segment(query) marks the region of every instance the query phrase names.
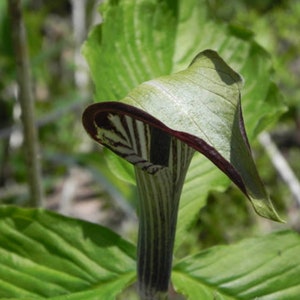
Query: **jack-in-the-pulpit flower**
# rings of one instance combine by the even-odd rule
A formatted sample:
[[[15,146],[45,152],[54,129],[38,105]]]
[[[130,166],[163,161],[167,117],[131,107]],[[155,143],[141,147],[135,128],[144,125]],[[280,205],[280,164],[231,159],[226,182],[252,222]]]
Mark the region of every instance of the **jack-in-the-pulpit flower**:
[[[280,220],[269,199],[257,172],[244,128],[240,99],[241,77],[234,71],[211,49],[198,54],[186,70],[145,82],[132,91],[121,102],[103,102],[90,105],[83,114],[83,125],[91,137],[134,165],[139,196],[138,214],[139,218],[138,251],[138,279],[139,291],[142,299],[166,299],[172,266],[172,257],[176,226],[179,201],[186,174],[194,152],[198,151],[210,160],[233,181],[248,198],[259,215],[278,221]]]

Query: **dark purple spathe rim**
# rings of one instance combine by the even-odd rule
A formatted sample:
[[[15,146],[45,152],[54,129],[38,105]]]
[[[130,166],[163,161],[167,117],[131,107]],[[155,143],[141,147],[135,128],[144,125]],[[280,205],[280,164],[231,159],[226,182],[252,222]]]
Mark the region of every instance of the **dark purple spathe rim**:
[[[211,161],[233,181],[247,197],[249,197],[243,180],[236,168],[227,160],[213,147],[200,138],[185,132],[173,130],[157,119],[143,110],[127,104],[111,101],[113,102],[102,102],[93,104],[87,107],[84,112],[82,118],[83,125],[85,129],[92,138],[102,145],[102,141],[97,136],[97,130],[96,126],[101,127],[97,125],[101,120],[101,124],[108,120],[108,114],[126,115],[149,125],[157,128],[175,137],[185,143],[192,148],[201,153]],[[239,126],[244,140],[249,147],[249,145],[244,128],[241,110],[239,111],[240,119]]]

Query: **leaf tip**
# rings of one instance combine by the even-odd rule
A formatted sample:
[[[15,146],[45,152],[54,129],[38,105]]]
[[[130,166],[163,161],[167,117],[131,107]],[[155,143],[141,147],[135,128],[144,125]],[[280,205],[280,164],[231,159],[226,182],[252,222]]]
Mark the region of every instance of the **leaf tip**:
[[[255,199],[251,198],[251,202],[257,214],[265,218],[281,223],[286,223],[286,221],[281,218],[278,214],[269,198],[266,200],[259,199]]]

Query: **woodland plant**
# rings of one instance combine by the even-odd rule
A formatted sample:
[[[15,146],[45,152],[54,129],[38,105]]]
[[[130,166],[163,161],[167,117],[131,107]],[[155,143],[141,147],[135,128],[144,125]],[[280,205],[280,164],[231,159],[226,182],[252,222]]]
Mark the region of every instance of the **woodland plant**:
[[[165,299],[169,285],[178,208],[180,197],[186,174],[193,156],[196,150],[208,158],[232,180],[250,200],[258,214],[276,221],[280,221],[268,197],[258,176],[251,154],[243,122],[240,99],[240,89],[241,77],[230,68],[214,51],[206,50],[196,56],[187,70],[145,82],[126,96],[121,102],[104,102],[91,105],[84,111],[83,120],[84,127],[94,139],[134,165],[139,197],[138,215],[140,223],[138,241],[138,283],[142,299]]]
[[[138,209],[139,227],[137,247],[106,228],[39,209],[22,209],[15,207],[2,207],[0,225],[0,297],[15,299],[114,299],[127,287],[137,281],[140,299],[171,299],[170,282],[177,292],[191,299],[298,299],[300,295],[300,237],[291,230],[280,231],[261,237],[246,239],[233,245],[213,247],[180,259],[176,258],[176,252],[205,201],[210,190],[225,191],[231,180],[243,192],[259,215],[272,220],[281,221],[266,192],[255,166],[249,144],[266,126],[274,122],[285,109],[276,85],[270,80],[271,66],[268,54],[255,42],[251,33],[241,28],[211,22],[207,16],[204,1],[126,0],[104,2],[101,11],[104,21],[92,30],[83,48],[95,87],[95,103],[86,108],[83,114],[83,125],[92,138],[112,151],[102,152],[110,169],[124,185],[135,181],[139,197]]]

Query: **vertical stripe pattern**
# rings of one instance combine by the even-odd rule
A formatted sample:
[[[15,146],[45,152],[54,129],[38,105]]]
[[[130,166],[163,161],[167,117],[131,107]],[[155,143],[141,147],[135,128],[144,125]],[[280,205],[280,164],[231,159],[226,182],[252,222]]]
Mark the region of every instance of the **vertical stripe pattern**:
[[[135,168],[138,189],[140,200],[139,205],[139,217],[140,221],[139,228],[138,253],[138,270],[139,288],[142,299],[148,300],[153,299],[166,299],[171,272],[173,251],[177,219],[178,205],[186,173],[194,151],[185,144],[174,138],[171,139],[169,163],[168,168],[164,168],[153,174],[148,173],[139,168]]]
[[[126,115],[107,113],[104,118],[97,119],[97,139],[104,145],[120,156],[124,158],[135,166],[135,170],[139,197],[139,205],[138,209],[139,219],[138,256],[138,280],[139,292],[143,300],[167,299],[167,295],[171,272],[173,251],[179,201],[184,181],[194,150],[181,141],[158,128],[154,128],[148,124]]]
[[[100,123],[94,124],[97,129],[97,134],[96,138],[104,145],[110,149],[118,155],[122,157],[137,167],[149,173],[154,174],[154,173],[166,166],[156,164],[150,161],[151,130],[151,126],[129,116],[113,114],[109,113],[106,117],[105,124]]]

